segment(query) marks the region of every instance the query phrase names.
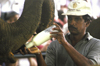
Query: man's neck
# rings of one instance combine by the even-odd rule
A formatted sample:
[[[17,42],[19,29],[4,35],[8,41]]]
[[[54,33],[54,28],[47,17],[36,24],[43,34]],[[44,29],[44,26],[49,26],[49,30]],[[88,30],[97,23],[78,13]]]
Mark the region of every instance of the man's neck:
[[[82,33],[84,34],[80,34],[76,35],[70,34],[70,39],[73,46],[74,46],[81,40],[82,40],[86,33]]]

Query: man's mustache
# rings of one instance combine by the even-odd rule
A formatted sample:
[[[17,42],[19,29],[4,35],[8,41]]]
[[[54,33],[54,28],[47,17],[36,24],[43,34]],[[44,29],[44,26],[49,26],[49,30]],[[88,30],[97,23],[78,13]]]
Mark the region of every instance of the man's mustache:
[[[72,28],[77,29],[77,28],[71,25],[69,26],[68,27],[68,28]]]

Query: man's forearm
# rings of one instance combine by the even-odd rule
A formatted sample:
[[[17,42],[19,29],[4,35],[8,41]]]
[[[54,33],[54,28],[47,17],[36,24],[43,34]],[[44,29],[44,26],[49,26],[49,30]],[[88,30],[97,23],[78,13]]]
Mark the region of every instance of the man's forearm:
[[[38,66],[47,66],[41,53],[40,54],[36,54],[36,55]]]
[[[77,66],[89,66],[93,64],[92,61],[91,61],[87,58],[81,54],[72,46],[67,42],[66,41],[64,45],[63,43],[63,45],[69,54],[70,56],[73,60]]]

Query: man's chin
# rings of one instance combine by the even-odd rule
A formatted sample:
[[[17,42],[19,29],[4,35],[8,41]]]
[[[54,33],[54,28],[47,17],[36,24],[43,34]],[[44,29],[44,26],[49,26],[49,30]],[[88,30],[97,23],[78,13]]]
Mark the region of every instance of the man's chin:
[[[70,32],[70,34],[74,35],[78,35],[78,33],[74,32]]]

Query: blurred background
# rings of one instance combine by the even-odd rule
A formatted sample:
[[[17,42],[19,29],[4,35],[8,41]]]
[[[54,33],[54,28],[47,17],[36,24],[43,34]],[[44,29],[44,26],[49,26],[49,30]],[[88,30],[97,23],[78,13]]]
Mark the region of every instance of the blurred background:
[[[23,9],[25,0],[0,0],[0,8],[1,14],[3,12],[14,11],[18,13],[19,13],[20,17],[21,16]],[[55,17],[58,18],[57,11],[59,10],[63,10],[65,13],[67,11],[67,7],[70,1],[73,1],[71,0],[54,0],[55,4]],[[93,13],[93,18],[97,19],[100,15],[100,0],[84,0],[91,4],[91,6]]]

